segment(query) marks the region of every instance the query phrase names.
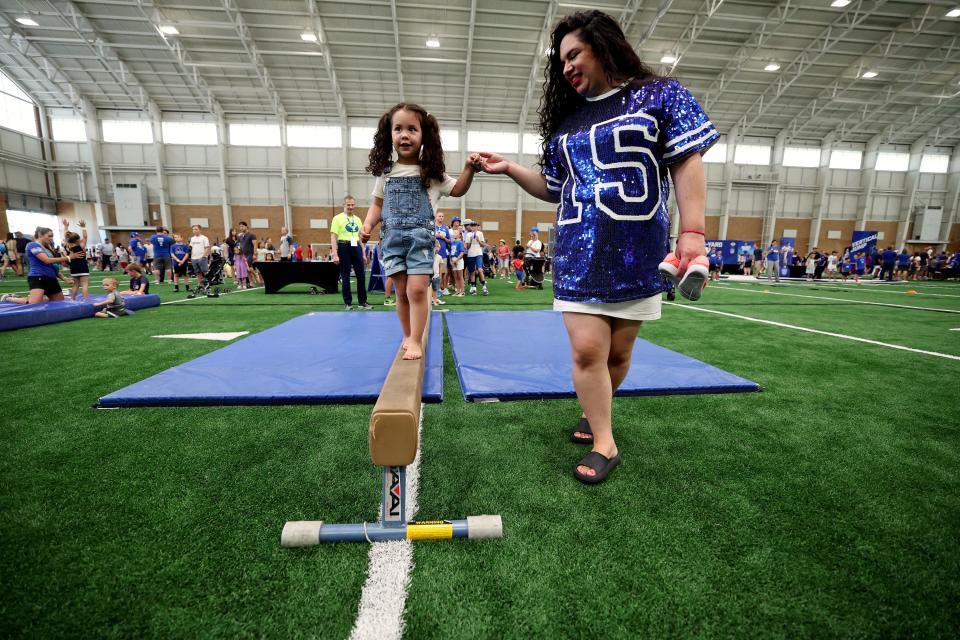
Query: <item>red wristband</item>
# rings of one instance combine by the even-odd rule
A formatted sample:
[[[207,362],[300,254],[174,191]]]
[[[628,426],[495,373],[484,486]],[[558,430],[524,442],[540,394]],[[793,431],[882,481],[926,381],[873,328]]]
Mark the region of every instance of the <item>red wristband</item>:
[[[684,230],[680,233],[682,234],[691,233],[698,234],[705,237],[705,233],[703,231],[691,230],[687,229],[689,230]]]

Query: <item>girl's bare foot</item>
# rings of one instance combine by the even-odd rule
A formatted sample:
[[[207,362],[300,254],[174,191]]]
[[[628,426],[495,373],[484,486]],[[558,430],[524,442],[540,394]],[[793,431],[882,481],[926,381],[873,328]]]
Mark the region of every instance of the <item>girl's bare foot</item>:
[[[419,344],[411,342],[407,345],[406,350],[402,358],[404,360],[414,360],[423,358],[422,350]]]

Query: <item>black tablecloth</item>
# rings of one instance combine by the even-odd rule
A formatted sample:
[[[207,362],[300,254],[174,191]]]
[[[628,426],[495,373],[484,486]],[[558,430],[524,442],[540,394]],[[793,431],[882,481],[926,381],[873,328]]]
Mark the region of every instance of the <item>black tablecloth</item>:
[[[265,293],[269,294],[276,293],[286,285],[296,283],[304,283],[314,285],[321,289],[321,293],[337,293],[340,277],[338,264],[330,262],[318,262],[308,261],[294,262],[278,261],[276,262],[255,262],[254,266],[260,273],[264,280]]]

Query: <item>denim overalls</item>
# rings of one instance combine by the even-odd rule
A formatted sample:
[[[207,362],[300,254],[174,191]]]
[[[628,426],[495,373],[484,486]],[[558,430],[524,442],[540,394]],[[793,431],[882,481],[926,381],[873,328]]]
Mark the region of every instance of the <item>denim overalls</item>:
[[[383,263],[386,277],[404,271],[409,275],[432,275],[435,249],[435,234],[434,211],[419,176],[389,178],[392,165],[388,165],[384,173],[385,181],[382,213]]]

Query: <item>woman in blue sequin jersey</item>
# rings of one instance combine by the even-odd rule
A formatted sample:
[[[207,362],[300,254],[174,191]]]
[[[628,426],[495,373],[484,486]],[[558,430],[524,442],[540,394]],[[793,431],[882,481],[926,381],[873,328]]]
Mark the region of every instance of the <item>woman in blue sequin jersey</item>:
[[[562,312],[573,355],[573,382],[584,414],[570,436],[574,442],[592,445],[592,451],[574,466],[575,478],[587,484],[602,482],[621,459],[612,431],[612,396],[629,371],[633,346],[642,321],[660,318],[660,293],[668,288],[657,267],[669,250],[669,191],[672,178],[681,223],[676,252],[681,259],[680,274],[691,260],[705,254],[704,238],[706,183],[701,156],[720,136],[690,92],[674,79],[659,77],[643,65],[614,19],[599,11],[586,11],[563,18],[553,31],[539,116],[543,142],[539,172],[492,153],[481,153],[485,172],[506,174],[533,196],[557,205],[554,269],[554,308]]]

